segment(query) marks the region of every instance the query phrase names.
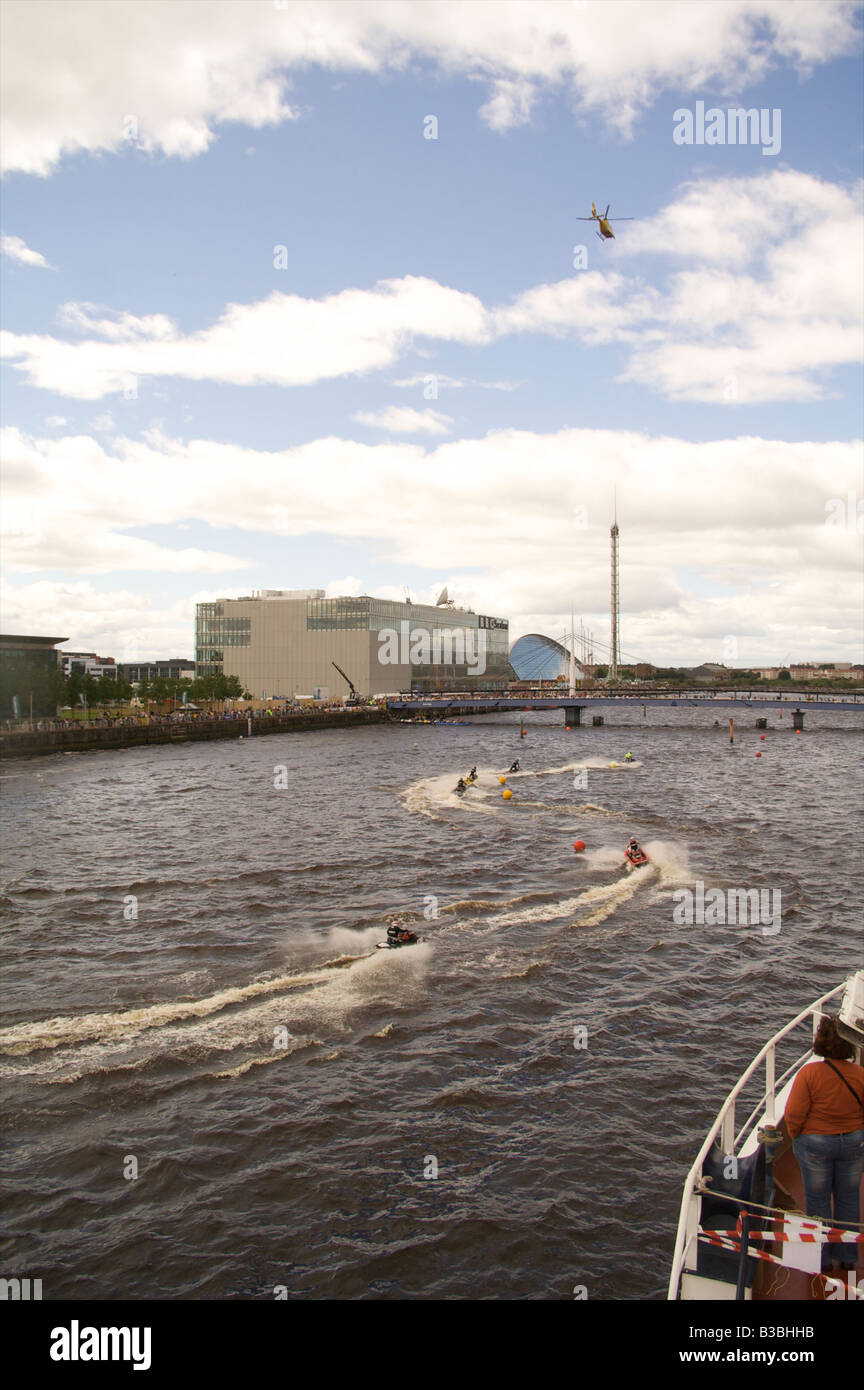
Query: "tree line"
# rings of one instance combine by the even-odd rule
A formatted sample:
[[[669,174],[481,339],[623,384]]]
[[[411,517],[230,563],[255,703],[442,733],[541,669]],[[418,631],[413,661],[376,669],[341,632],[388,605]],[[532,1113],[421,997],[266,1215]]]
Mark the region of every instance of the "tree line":
[[[0,713],[5,719],[14,716],[13,697],[18,697],[20,717],[25,718],[29,715],[31,696],[34,716],[53,715],[57,708],[72,707],[105,708],[127,703],[136,695],[141,701],[159,703],[171,700],[181,703],[184,696],[192,703],[251,697],[236,676],[214,675],[180,679],[157,677],[153,681],[141,680],[133,685],[118,675],[98,677],[76,673],[64,677],[61,667],[41,669],[26,662],[7,661],[0,664]]]

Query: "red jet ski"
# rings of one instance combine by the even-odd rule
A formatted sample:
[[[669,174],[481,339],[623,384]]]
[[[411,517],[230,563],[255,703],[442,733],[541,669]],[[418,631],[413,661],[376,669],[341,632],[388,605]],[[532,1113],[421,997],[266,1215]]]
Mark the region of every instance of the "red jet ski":
[[[394,949],[419,943],[421,939],[414,933],[397,925],[391,925],[387,932],[387,940],[377,943],[376,949]]]
[[[625,850],[625,866],[628,871],[645,866],[650,862],[648,856],[635,839],[631,839]]]

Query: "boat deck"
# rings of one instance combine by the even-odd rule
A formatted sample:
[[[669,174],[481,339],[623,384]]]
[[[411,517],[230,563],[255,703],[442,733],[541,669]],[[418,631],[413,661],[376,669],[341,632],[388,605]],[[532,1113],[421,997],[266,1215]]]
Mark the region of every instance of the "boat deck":
[[[836,1302],[836,1293],[826,1288],[825,1281],[820,1277],[797,1270],[759,1261],[752,1289],[752,1298],[756,1301],[824,1301],[829,1297]],[[777,1188],[774,1204],[786,1210],[804,1212],[805,1208],[803,1184],[799,1167],[790,1144],[775,1163],[775,1177]],[[864,1246],[859,1245],[855,1281],[864,1287]],[[767,1253],[780,1256],[781,1248],[779,1244],[763,1246]],[[864,1210],[864,1175],[862,1175],[860,1194],[861,1210]]]

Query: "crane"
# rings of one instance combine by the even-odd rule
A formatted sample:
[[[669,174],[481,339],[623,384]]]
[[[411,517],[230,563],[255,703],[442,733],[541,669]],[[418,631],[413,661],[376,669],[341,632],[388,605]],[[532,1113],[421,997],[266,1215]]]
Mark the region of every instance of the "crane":
[[[350,696],[345,703],[351,705],[358,705],[361,703],[360,698],[352,682],[348,676],[335,661],[331,661],[331,664],[346,681],[350,689]]]

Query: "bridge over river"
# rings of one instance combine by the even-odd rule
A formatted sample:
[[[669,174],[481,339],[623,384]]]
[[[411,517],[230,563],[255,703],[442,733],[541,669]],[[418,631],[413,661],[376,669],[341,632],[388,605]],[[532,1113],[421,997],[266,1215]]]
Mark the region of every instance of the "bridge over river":
[[[595,707],[606,705],[628,705],[670,707],[708,707],[716,709],[769,711],[779,708],[791,708],[793,728],[803,728],[805,710],[864,711],[864,692],[854,693],[823,691],[798,692],[756,691],[739,692],[726,689],[699,688],[695,690],[627,692],[597,691],[581,691],[561,696],[538,696],[479,694],[417,695],[387,698],[387,707],[391,714],[402,717],[418,714],[431,714],[439,718],[461,717],[466,715],[558,709],[563,710],[565,724],[574,727],[581,725],[583,711]]]

